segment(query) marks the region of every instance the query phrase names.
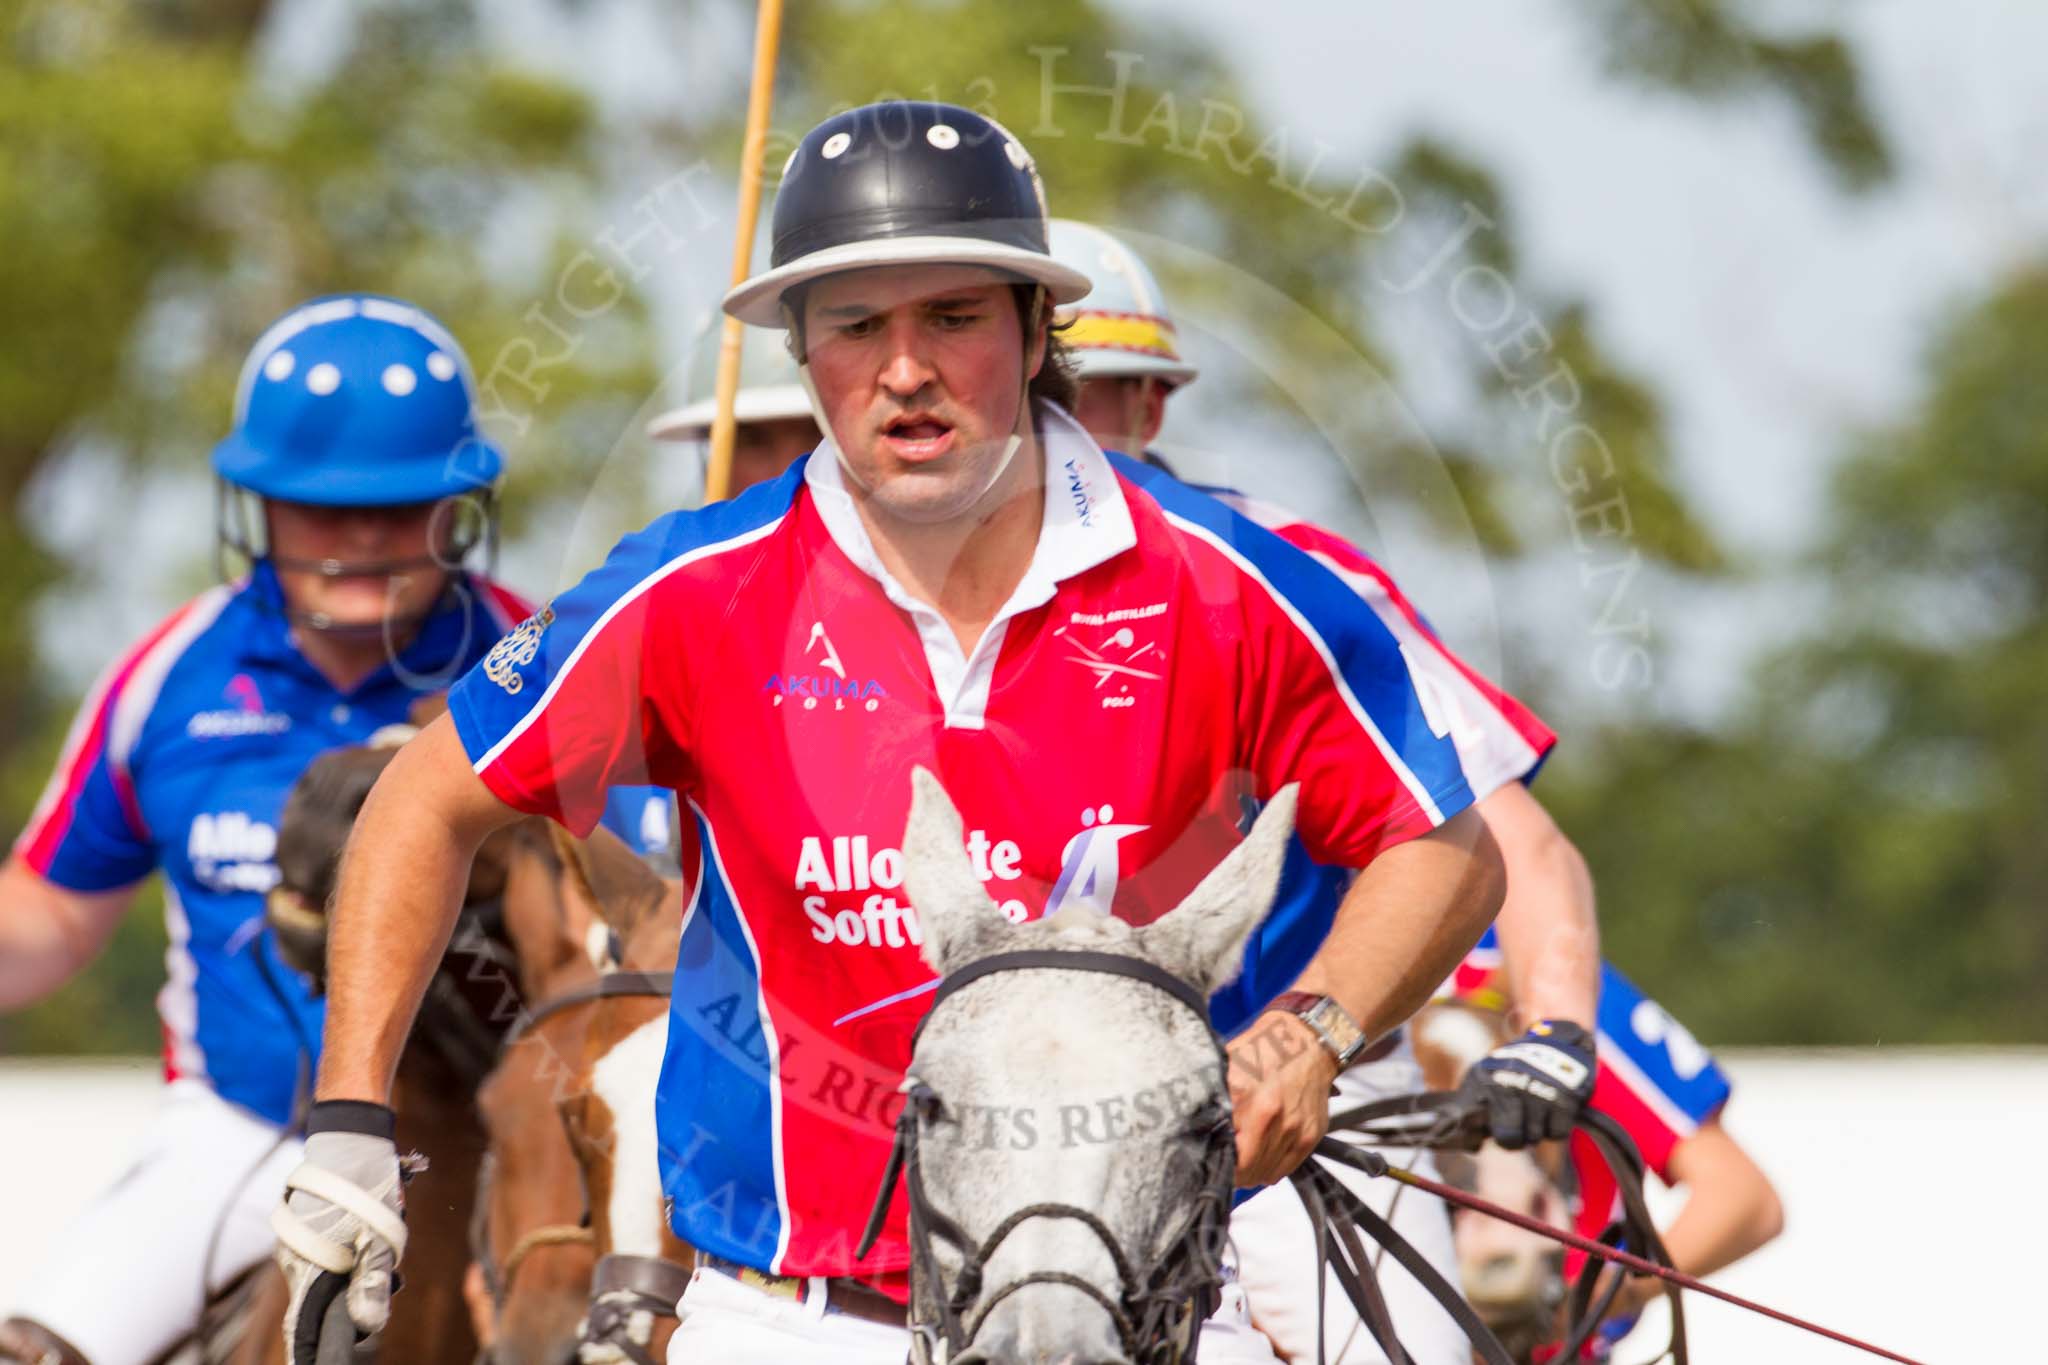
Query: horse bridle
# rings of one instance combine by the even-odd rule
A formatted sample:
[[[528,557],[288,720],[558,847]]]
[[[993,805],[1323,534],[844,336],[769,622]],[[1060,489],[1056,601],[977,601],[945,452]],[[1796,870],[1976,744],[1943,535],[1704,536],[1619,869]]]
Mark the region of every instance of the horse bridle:
[[[1204,1139],[1202,1178],[1181,1226],[1157,1238],[1151,1260],[1137,1266],[1098,1214],[1072,1205],[1040,1202],[1013,1210],[978,1244],[928,1198],[922,1177],[918,1125],[944,1111],[942,1099],[928,1085],[906,1077],[907,1104],[856,1256],[865,1258],[878,1238],[899,1180],[907,1187],[914,1275],[927,1293],[914,1301],[909,1324],[915,1365],[967,1365],[974,1338],[996,1305],[1031,1284],[1060,1284],[1089,1296],[1107,1310],[1131,1365],[1194,1365],[1202,1322],[1213,1309],[1228,1226],[1236,1153],[1229,1106],[1199,1112],[1192,1129]],[[1361,1229],[1415,1277],[1465,1330],[1479,1356],[1492,1365],[1512,1365],[1506,1351],[1459,1293],[1388,1223],[1312,1159],[1291,1175],[1309,1213],[1322,1266],[1318,1294],[1333,1275],[1390,1361],[1403,1365],[1411,1359],[1399,1342],[1358,1234]],[[601,1259],[593,1275],[593,1304],[581,1340],[611,1347],[633,1365],[658,1365],[629,1333],[635,1314],[672,1315],[688,1271],[660,1257],[612,1255]],[[912,1038],[913,1053],[926,1025],[950,995],[985,976],[1015,970],[1091,971],[1140,981],[1178,1000],[1200,1019],[1218,1053],[1220,1095],[1227,1095],[1228,1055],[1209,1021],[1207,1002],[1194,988],[1147,960],[1081,950],[1029,950],[991,955],[946,976]],[[1027,1221],[1050,1218],[1079,1222],[1101,1241],[1118,1273],[1117,1295],[1066,1271],[1034,1271],[983,1294],[986,1265],[1005,1239]],[[1402,1096],[1333,1114],[1330,1129],[1390,1145],[1477,1148],[1484,1130],[1453,1092]],[[1586,1110],[1576,1124],[1615,1173],[1624,1220],[1609,1232],[1664,1264],[1670,1263],[1642,1196],[1643,1162],[1623,1129],[1598,1111]],[[525,1233],[500,1268],[490,1252],[487,1216],[490,1167],[481,1177],[471,1240],[495,1309],[501,1305],[528,1254],[545,1246],[589,1242],[588,1224],[548,1225]],[[614,971],[522,1013],[501,1041],[505,1050],[556,1013],[608,998],[670,996],[673,976],[660,972]],[[1572,1291],[1563,1359],[1571,1359],[1597,1328],[1621,1286],[1618,1278],[1596,1294],[1599,1262],[1590,1260]],[[1387,1171],[1384,1159],[1326,1136],[1316,1155],[1379,1176]],[[957,1282],[948,1294],[932,1248],[934,1237],[951,1244],[961,1261]],[[1678,1365],[1687,1359],[1682,1307],[1671,1288],[1673,1355]]]
[[[1125,977],[1161,991],[1193,1012],[1209,1035],[1218,1055],[1218,1102],[1198,1111],[1188,1130],[1203,1141],[1201,1178],[1195,1196],[1179,1219],[1155,1237],[1151,1258],[1137,1262],[1094,1211],[1062,1203],[1036,1203],[1013,1210],[978,1244],[927,1196],[920,1157],[920,1124],[943,1112],[943,1099],[920,1081],[906,1079],[907,1102],[897,1122],[895,1142],[856,1256],[865,1257],[879,1236],[899,1180],[907,1192],[913,1265],[912,1358],[919,1365],[951,1365],[981,1358],[972,1352],[975,1337],[998,1303],[1032,1284],[1057,1284],[1082,1292],[1108,1311],[1130,1365],[1192,1365],[1202,1322],[1213,1311],[1227,1233],[1236,1150],[1227,1096],[1227,1055],[1209,1020],[1207,1001],[1193,987],[1147,960],[1100,952],[1072,950],[1028,950],[991,955],[945,976],[913,1038],[913,1057],[918,1036],[948,998],[967,985],[996,973],[1024,970],[1084,971]],[[986,1266],[1004,1240],[1020,1226],[1037,1219],[1071,1220],[1089,1229],[1108,1251],[1119,1278],[1115,1296],[1086,1278],[1061,1271],[1033,1271],[983,1294]],[[949,1244],[960,1259],[958,1277],[949,1293],[933,1250],[934,1238]]]
[[[907,1188],[913,1268],[912,1359],[915,1365],[965,1365],[976,1334],[996,1304],[1034,1282],[1061,1284],[1087,1294],[1107,1309],[1132,1365],[1189,1365],[1195,1358],[1201,1323],[1211,1311],[1227,1229],[1236,1151],[1227,1104],[1206,1131],[1204,1182],[1186,1220],[1143,1268],[1135,1267],[1108,1227],[1091,1211],[1064,1204],[1034,1204],[1011,1212],[978,1244],[929,1200],[921,1175],[919,1125],[944,1111],[942,1098],[912,1075],[905,1081],[906,1105],[897,1122],[895,1142],[856,1255],[865,1258],[878,1238],[899,1180]],[[1409,1365],[1359,1233],[1380,1244],[1464,1328],[1478,1357],[1490,1365],[1513,1365],[1509,1355],[1460,1294],[1410,1242],[1312,1158],[1290,1177],[1308,1210],[1324,1275],[1318,1275],[1318,1359],[1327,1358],[1321,1333],[1323,1288],[1333,1276],[1391,1362]],[[1020,1225],[1037,1218],[1067,1218],[1089,1228],[1109,1251],[1120,1281],[1116,1299],[1080,1276],[1057,1271],[1034,1271],[983,1296],[985,1265],[1005,1238]],[[1188,984],[1143,959],[1089,951],[1033,950],[990,955],[945,977],[913,1039],[913,1053],[924,1028],[949,995],[996,972],[1039,969],[1092,971],[1139,980],[1173,997],[1195,1013],[1215,1043],[1226,1088],[1228,1058],[1209,1021],[1207,1002]],[[1332,1115],[1331,1131],[1420,1146],[1476,1144],[1484,1135],[1453,1093],[1401,1097]],[[1642,1163],[1626,1133],[1604,1115],[1588,1110],[1577,1123],[1616,1174],[1625,1209],[1621,1235],[1659,1261],[1670,1263],[1641,1195]],[[1574,1289],[1564,1359],[1571,1359],[1596,1328],[1620,1287],[1617,1279],[1594,1301],[1598,1263],[1590,1263]],[[1389,1169],[1379,1155],[1325,1136],[1315,1155],[1378,1176]],[[948,1294],[933,1249],[934,1237],[951,1245],[961,1261],[958,1279]],[[1673,1291],[1673,1353],[1678,1365],[1686,1360],[1683,1320]]]

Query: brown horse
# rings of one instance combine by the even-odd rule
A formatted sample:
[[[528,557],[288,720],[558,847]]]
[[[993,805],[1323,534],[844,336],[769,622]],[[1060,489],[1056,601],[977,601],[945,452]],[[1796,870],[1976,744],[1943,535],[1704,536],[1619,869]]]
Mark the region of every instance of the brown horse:
[[[670,888],[621,843],[600,829],[589,841],[576,841],[555,826],[524,825],[547,832],[549,857],[516,856],[505,891],[507,906],[553,898],[558,920],[586,945],[563,953],[562,965],[507,1043],[500,1065],[477,1096],[489,1141],[484,1185],[479,1191],[468,1292],[479,1335],[495,1365],[541,1365],[573,1359],[591,1295],[591,1278],[602,1236],[599,1219],[586,1203],[583,1175],[561,1118],[582,1096],[585,1035],[620,978],[600,976],[587,945],[609,939],[599,909],[614,917],[638,919],[672,898]]]
[[[569,993],[596,975],[586,948],[596,921],[574,843],[545,821],[529,819],[487,840],[474,863],[462,915],[401,1057],[394,1084],[398,1145],[427,1157],[427,1169],[408,1187],[405,1285],[375,1346],[376,1358],[387,1361],[472,1360],[482,1344],[465,1290],[488,1138],[477,1100],[528,1003]],[[387,747],[339,749],[317,759],[293,790],[280,825],[277,861],[283,879],[271,898],[270,920],[286,958],[317,977],[324,963],[325,913],[342,846],[365,796],[395,751]],[[482,1324],[503,1359],[565,1360],[573,1354],[574,1326],[587,1295],[589,1252],[571,1250],[523,1277],[522,1290],[537,1297],[514,1306],[508,1297]],[[543,1178],[496,1181],[504,1206],[481,1228],[501,1256],[516,1250],[523,1228],[558,1217],[550,1199],[573,1199],[570,1226],[581,1222],[574,1159],[551,1113],[511,1160]],[[241,1332],[233,1351],[208,1350],[205,1358],[251,1365],[282,1363],[282,1279],[264,1266],[246,1289],[252,1308],[242,1316],[266,1330]],[[550,1044],[559,1057],[580,1058],[580,1037],[536,1032],[520,1053],[522,1066],[532,1066]],[[554,1346],[553,1355],[526,1355],[528,1341]],[[567,1308],[547,1309],[551,1297]]]
[[[582,1169],[599,1259],[584,1336],[586,1360],[613,1360],[643,1365],[665,1360],[668,1341],[676,1328],[675,1310],[694,1262],[694,1252],[669,1230],[658,1172],[653,1098],[666,1039],[667,985],[675,970],[681,929],[681,887],[665,882],[658,900],[645,893],[600,902],[620,948],[618,970],[609,978],[624,988],[593,1006],[586,1031],[580,1080],[560,1110]]]
[[[492,1365],[550,1365],[573,1360],[595,1260],[576,1160],[551,1101],[580,1056],[585,1019],[572,1011],[545,1018],[508,1045],[501,1064],[476,1097],[490,1145],[476,1199],[466,1291],[474,1328]]]

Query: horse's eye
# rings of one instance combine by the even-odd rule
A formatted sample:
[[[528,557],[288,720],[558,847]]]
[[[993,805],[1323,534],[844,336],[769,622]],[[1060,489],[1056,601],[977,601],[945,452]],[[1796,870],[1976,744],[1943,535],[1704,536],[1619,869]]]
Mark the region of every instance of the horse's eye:
[[[1200,1141],[1208,1141],[1215,1137],[1219,1129],[1228,1130],[1232,1121],[1230,1108],[1219,1099],[1212,1099],[1191,1112],[1182,1123],[1182,1136]]]
[[[950,1121],[946,1106],[938,1093],[920,1081],[912,1085],[907,1094],[907,1102],[920,1124],[933,1125]]]

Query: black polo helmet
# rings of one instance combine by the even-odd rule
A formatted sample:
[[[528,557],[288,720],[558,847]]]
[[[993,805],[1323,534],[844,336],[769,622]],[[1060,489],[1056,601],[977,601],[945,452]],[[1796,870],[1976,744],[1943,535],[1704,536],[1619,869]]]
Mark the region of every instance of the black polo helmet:
[[[963,107],[931,102],[890,101],[856,108],[826,120],[808,133],[786,163],[772,218],[769,269],[733,288],[724,299],[724,310],[748,324],[774,328],[788,325],[783,303],[787,291],[827,275],[874,266],[928,263],[986,265],[1043,287],[1055,305],[1077,302],[1091,289],[1089,277],[1051,257],[1045,200],[1034,162],[1021,143],[999,124]]]

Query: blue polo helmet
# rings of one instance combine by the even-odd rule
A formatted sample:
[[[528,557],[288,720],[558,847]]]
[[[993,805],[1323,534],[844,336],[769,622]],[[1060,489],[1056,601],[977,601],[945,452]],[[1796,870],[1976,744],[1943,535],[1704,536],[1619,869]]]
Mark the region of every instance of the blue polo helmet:
[[[291,311],[262,333],[242,368],[235,399],[233,430],[213,450],[213,467],[222,481],[265,498],[328,506],[381,506],[420,503],[463,494],[489,494],[503,472],[503,453],[483,438],[476,421],[474,380],[466,356],[447,329],[423,309],[396,299],[364,293],[317,298]]]

